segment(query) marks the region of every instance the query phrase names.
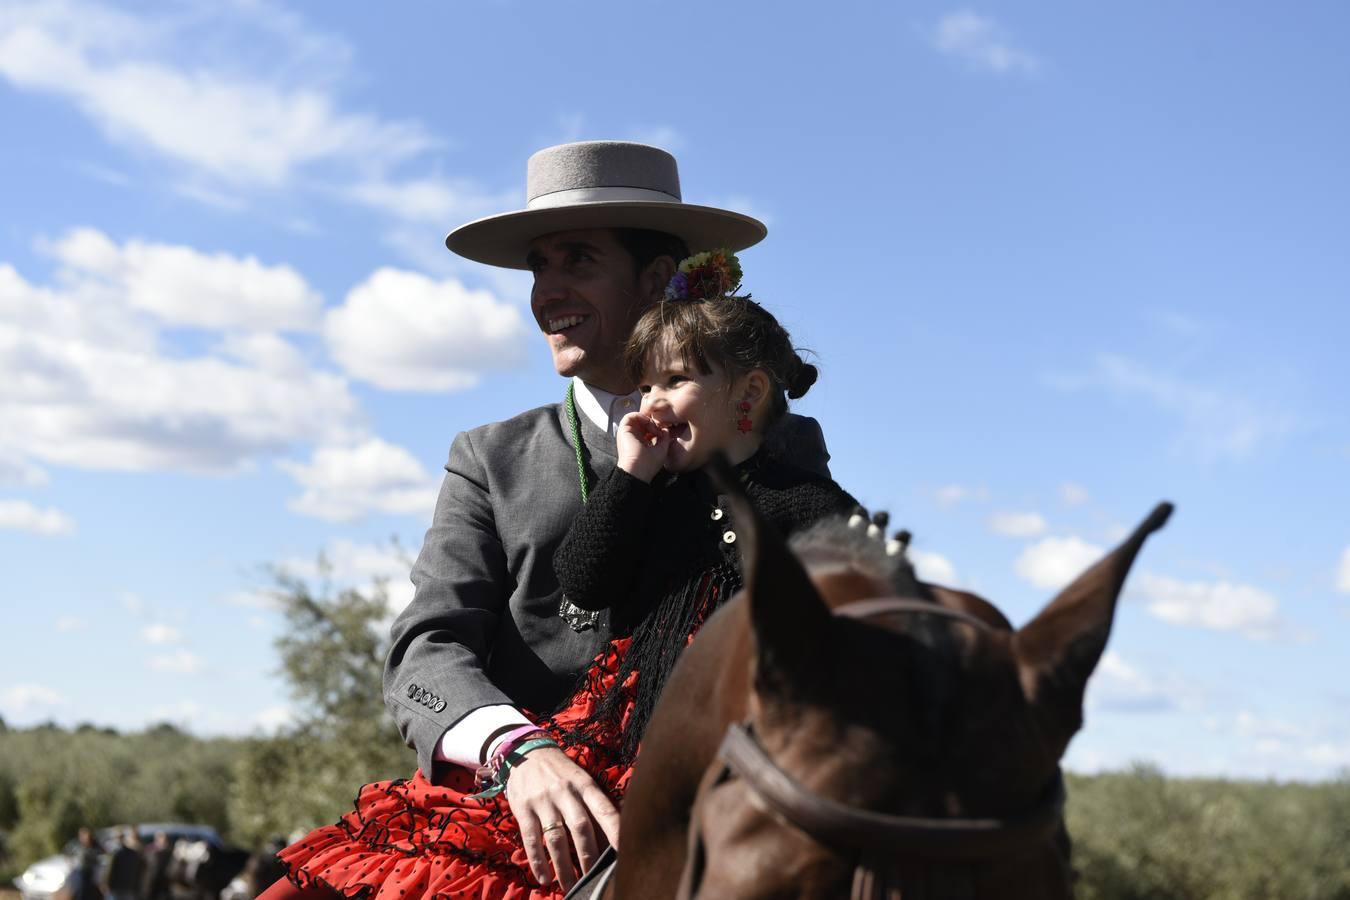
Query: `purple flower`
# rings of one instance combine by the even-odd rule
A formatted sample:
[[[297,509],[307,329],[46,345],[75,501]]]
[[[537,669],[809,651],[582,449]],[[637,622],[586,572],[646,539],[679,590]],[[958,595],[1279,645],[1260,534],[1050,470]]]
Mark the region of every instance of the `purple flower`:
[[[665,298],[669,300],[682,300],[688,298],[689,284],[687,275],[683,272],[677,272],[671,279],[665,290]]]

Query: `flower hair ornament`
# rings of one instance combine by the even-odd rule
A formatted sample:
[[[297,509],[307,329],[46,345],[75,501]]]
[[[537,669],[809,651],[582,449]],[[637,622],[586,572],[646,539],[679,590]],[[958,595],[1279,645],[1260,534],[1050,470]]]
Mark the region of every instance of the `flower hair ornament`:
[[[742,276],[741,264],[735,254],[725,249],[716,249],[695,254],[680,262],[677,271],[666,287],[665,296],[666,300],[714,300],[734,294],[740,287]]]

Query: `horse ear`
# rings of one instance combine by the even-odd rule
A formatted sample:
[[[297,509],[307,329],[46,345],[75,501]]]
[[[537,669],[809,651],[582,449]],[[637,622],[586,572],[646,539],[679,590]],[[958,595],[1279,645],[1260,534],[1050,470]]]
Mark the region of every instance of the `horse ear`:
[[[761,517],[743,490],[724,457],[719,453],[706,467],[716,489],[727,498],[741,559],[743,584],[757,650],[756,689],[772,694],[796,693],[793,686],[801,682],[802,675],[819,671],[816,665],[832,615],[801,564],[772,524]]]
[[[1039,712],[1061,743],[1060,752],[1082,723],[1082,703],[1087,681],[1098,663],[1109,636],[1120,591],[1137,554],[1147,537],[1165,525],[1173,509],[1172,503],[1160,503],[1121,545],[1082,574],[1014,636],[1014,651],[1024,694],[1033,708]]]

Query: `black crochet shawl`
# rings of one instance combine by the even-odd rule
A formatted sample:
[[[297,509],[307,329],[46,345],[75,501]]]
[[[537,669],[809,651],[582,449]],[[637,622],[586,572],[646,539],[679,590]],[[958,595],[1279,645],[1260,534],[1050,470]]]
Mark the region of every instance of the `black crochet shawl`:
[[[633,672],[637,672],[633,709],[623,729],[621,757],[631,761],[660,693],[687,640],[717,606],[729,599],[742,586],[735,524],[727,505],[701,471],[675,476],[661,474],[650,485],[617,468],[595,490],[554,555],[554,568],[566,599],[586,610],[608,610],[613,636],[632,635],[632,642],[614,685],[597,708],[594,725],[619,728],[625,699],[621,687]],[[801,470],[762,450],[734,469],[759,513],[785,536],[832,515],[846,515],[858,505],[854,499],[830,479]]]

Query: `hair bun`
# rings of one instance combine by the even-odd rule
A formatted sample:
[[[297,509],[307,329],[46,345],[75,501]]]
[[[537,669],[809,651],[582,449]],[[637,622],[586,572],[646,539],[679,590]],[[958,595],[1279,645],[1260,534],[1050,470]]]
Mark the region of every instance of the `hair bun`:
[[[791,366],[786,382],[787,398],[794,400],[803,396],[815,382],[818,376],[818,370],[816,366],[805,362],[794,354],[795,364]]]

